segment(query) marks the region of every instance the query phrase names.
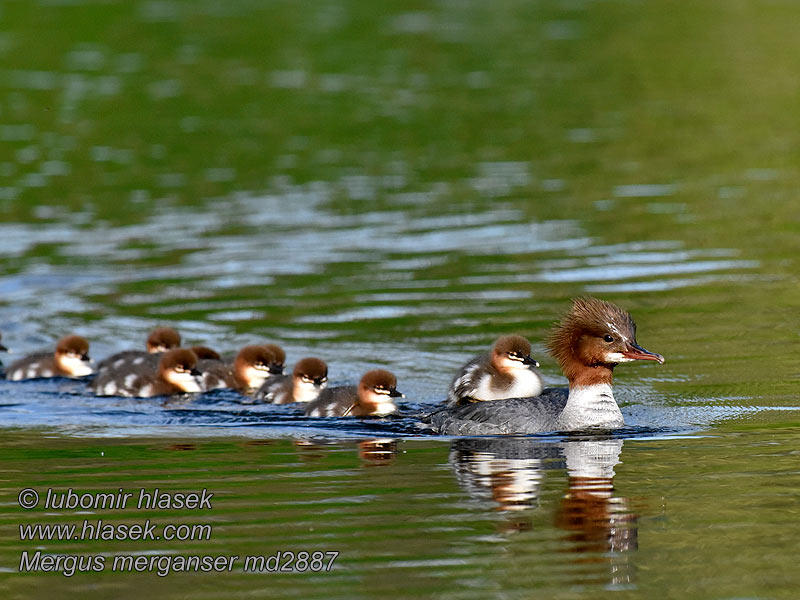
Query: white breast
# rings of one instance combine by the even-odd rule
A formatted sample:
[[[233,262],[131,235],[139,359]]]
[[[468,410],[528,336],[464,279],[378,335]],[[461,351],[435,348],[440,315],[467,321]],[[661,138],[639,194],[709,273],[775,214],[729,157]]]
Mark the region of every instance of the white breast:
[[[69,356],[64,356],[60,358],[60,367],[63,369],[73,377],[83,377],[92,374],[94,371],[90,363],[80,358]]]
[[[294,392],[293,394],[295,402],[309,402],[313,401],[318,397],[320,392],[324,389],[325,385],[318,387],[311,382],[305,382],[301,380],[297,380],[294,387]]]
[[[497,400],[511,398],[523,398],[541,395],[542,387],[542,382],[539,376],[533,371],[527,368],[514,371],[512,384],[508,387],[504,388],[496,388],[491,385],[492,379],[490,373],[484,373],[478,382],[473,395],[475,399],[484,401]]]
[[[249,366],[243,370],[242,377],[249,388],[260,388],[270,375],[268,371],[261,370],[251,366]]]
[[[614,398],[611,385],[607,384],[597,384],[595,385],[574,387],[570,389],[569,395],[566,406],[559,417],[559,424],[567,430],[572,430],[590,427],[619,427],[625,424],[620,410]]]

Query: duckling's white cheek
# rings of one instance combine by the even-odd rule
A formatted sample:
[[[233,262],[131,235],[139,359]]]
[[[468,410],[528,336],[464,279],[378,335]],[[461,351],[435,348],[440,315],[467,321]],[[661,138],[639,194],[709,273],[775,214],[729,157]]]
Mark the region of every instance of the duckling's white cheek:
[[[80,377],[92,374],[94,372],[91,364],[87,361],[76,357],[64,356],[59,359],[60,366],[64,372],[74,377]]]
[[[174,371],[170,371],[167,380],[176,387],[187,393],[197,393],[201,391],[201,385],[196,376],[186,372],[179,373]]]
[[[514,360],[507,357],[505,357],[500,360],[500,367],[505,370],[528,370],[529,366],[518,360]]]
[[[299,381],[296,387],[296,391],[294,395],[294,400],[297,402],[310,402],[316,399],[321,390],[325,387],[326,383],[318,387],[312,382]]]
[[[270,375],[269,371],[260,370],[253,367],[247,367],[244,371],[244,380],[250,388],[260,387]]]
[[[369,392],[366,399],[370,403],[366,406],[370,409],[370,414],[378,416],[384,416],[396,412],[397,408],[390,396],[383,394],[379,394],[375,392]]]

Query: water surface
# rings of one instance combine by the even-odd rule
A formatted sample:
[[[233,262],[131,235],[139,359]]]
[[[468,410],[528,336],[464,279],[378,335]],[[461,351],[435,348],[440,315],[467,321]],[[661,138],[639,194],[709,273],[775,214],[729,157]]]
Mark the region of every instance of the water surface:
[[[598,597],[790,598],[795,595],[797,399],[799,205],[796,5],[788,2],[694,3],[678,10],[669,2],[403,3],[390,7],[361,2],[169,2],[7,2],[0,6],[0,330],[15,359],[73,331],[89,337],[95,358],[141,344],[153,325],[172,324],[192,343],[232,353],[246,343],[273,341],[286,347],[289,363],[313,354],[329,362],[332,384],[353,383],[367,369],[384,366],[397,374],[406,416],[383,420],[308,420],[285,408],[246,405],[233,393],[150,401],[91,397],[79,381],[1,382],[0,587],[7,598],[60,597],[277,597],[591,598]],[[419,427],[413,413],[442,400],[454,369],[504,332],[528,336],[548,385],[564,382],[542,342],[549,327],[582,294],[596,295],[628,308],[639,323],[639,343],[666,356],[666,365],[621,365],[615,389],[627,426],[606,436],[442,439]],[[36,551],[89,555],[265,555],[279,550],[340,552],[330,573],[221,573],[18,573],[20,553]],[[210,490],[216,495],[212,511],[22,511],[16,494],[27,488],[98,493],[126,489]],[[203,541],[20,541],[19,524],[97,520],[212,523],[214,535]]]

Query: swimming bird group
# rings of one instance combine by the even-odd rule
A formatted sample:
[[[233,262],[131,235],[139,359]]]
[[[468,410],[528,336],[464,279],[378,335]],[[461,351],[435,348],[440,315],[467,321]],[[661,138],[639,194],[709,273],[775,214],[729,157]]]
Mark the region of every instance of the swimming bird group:
[[[474,357],[459,369],[450,385],[446,400],[434,410],[419,416],[423,423],[435,432],[445,435],[475,435],[572,431],[593,428],[613,429],[625,424],[612,392],[613,369],[620,363],[645,360],[663,363],[664,358],[637,345],[636,324],[623,308],[595,298],[574,298],[572,308],[551,331],[546,346],[569,381],[569,388],[544,388],[537,370],[540,364],[531,356],[531,343],[519,334],[499,337],[487,353]],[[382,368],[367,371],[357,385],[328,387],[328,366],[320,357],[306,357],[298,361],[290,374],[284,374],[285,352],[276,344],[248,345],[228,360],[206,346],[182,348],[180,334],[170,327],[159,327],[149,334],[144,350],[125,350],[94,364],[88,356],[89,342],[79,335],[68,335],[59,340],[54,351],[31,354],[10,364],[5,377],[12,381],[57,376],[89,379],[89,389],[98,396],[119,396],[145,398],[180,393],[192,394],[222,388],[229,388],[251,397],[254,402],[301,405],[308,417],[385,416],[398,411],[394,399],[401,397],[394,374]]]

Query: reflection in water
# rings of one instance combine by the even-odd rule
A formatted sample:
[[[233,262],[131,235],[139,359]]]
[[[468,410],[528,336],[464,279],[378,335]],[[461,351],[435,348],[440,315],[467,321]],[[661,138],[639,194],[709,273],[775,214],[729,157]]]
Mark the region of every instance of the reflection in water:
[[[358,446],[360,458],[365,462],[365,466],[381,466],[388,465],[394,462],[397,455],[397,444],[396,440],[387,438],[367,440],[359,442]]]
[[[363,466],[379,466],[393,464],[397,455],[397,440],[392,438],[376,438],[362,440],[357,443],[358,454],[363,462]],[[342,440],[317,438],[313,439],[294,439],[293,444],[297,452],[298,457],[303,463],[312,464],[324,460],[329,454],[330,447],[342,447]],[[351,448],[348,444],[345,448]]]
[[[299,439],[294,439],[293,444],[297,452],[297,456],[300,461],[306,464],[312,464],[322,462],[328,453],[324,445],[332,446],[336,442],[328,442],[326,445],[324,441],[317,440]]]
[[[525,439],[463,438],[452,443],[449,460],[460,486],[467,491],[470,497],[493,509],[501,511],[522,510],[536,506],[545,468],[554,468],[550,462],[561,458],[560,448],[552,444],[538,444]]]
[[[566,533],[563,539],[569,542],[566,551],[578,554],[575,563],[607,563],[610,569],[608,582],[614,585],[631,583],[631,569],[624,553],[638,549],[637,515],[629,512],[627,499],[614,495],[614,466],[618,463],[623,441],[619,439],[570,440],[557,443],[540,442],[529,438],[487,438],[483,439],[460,439],[453,442],[449,459],[459,484],[473,499],[496,511],[514,511],[514,517],[500,526],[504,532],[523,531],[532,529],[532,517],[523,517],[518,511],[537,508],[546,470],[567,469],[568,487],[557,508],[554,520],[555,525]]]
[[[563,497],[556,518],[556,526],[568,532],[567,539],[575,544],[571,550],[578,553],[593,552],[599,553],[637,550],[638,530],[636,526],[636,515],[629,513],[627,499],[615,496],[613,483],[614,471],[623,443],[621,439],[566,442],[562,444],[569,476],[567,493]]]

